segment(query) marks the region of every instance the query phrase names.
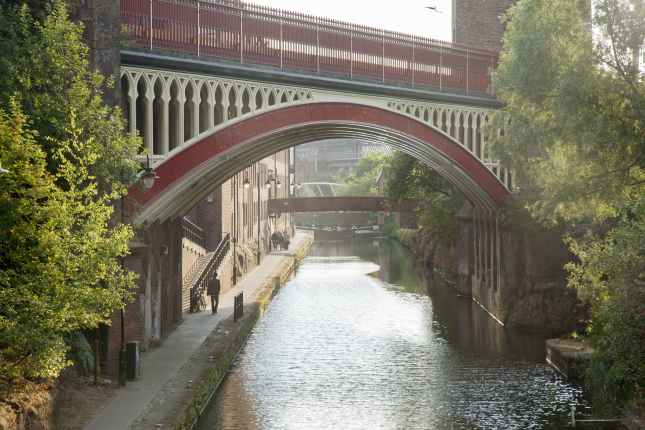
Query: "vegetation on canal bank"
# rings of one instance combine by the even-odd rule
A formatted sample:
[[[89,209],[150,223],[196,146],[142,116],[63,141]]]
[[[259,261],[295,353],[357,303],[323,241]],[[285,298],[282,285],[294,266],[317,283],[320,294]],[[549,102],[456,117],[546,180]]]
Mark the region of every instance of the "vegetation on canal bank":
[[[458,231],[457,214],[465,202],[463,195],[453,187],[440,175],[422,162],[402,152],[396,152],[389,158],[387,167],[384,171],[386,197],[394,202],[405,199],[417,200],[420,204],[417,213],[417,220],[419,235],[429,242],[430,250],[429,260],[432,264],[435,255],[439,255],[445,258],[452,254]]]
[[[377,180],[383,168],[388,162],[388,155],[380,153],[369,153],[360,159],[350,172],[337,178],[337,182],[342,183],[344,185],[340,190],[340,194],[347,196],[377,196],[379,192],[377,184]]]
[[[112,313],[122,307],[134,282],[134,276],[122,267],[119,258],[127,254],[133,233],[130,227],[114,221],[113,207],[132,181],[138,167],[134,157],[139,148],[139,140],[126,134],[120,110],[105,106],[102,93],[109,85],[100,74],[90,70],[87,47],[82,40],[83,27],[70,21],[64,1],[40,2],[36,15],[21,1],[3,3],[0,7],[0,100],[0,165],[9,172],[0,174],[0,355],[0,384],[10,384],[23,379],[56,377],[62,369],[70,364],[66,339],[71,333],[96,327],[100,323],[107,323]]]
[[[346,185],[343,189],[343,195],[379,195],[377,180],[382,173],[385,197],[392,201],[417,200],[420,205],[417,211],[417,229],[413,231],[404,229],[400,230],[389,217],[386,223],[386,233],[410,248],[422,264],[427,276],[440,272],[446,280],[450,279],[454,268],[454,247],[457,235],[457,213],[463,207],[465,200],[462,194],[456,190],[440,175],[422,162],[400,151],[394,151],[391,155],[371,154],[360,160],[353,170],[338,180]]]
[[[520,0],[508,11],[504,46],[496,76],[496,90],[506,107],[493,119],[490,134],[495,154],[516,171],[523,205],[529,209],[534,219],[546,226],[562,226],[567,232],[565,240],[576,259],[567,265],[569,284],[589,306],[591,310],[586,332],[596,352],[585,375],[598,412],[616,414],[627,403],[643,409],[645,401],[645,214],[645,78],[639,67],[639,51],[645,43],[645,2],[632,0],[598,0],[591,11],[587,1],[553,0]],[[506,131],[502,136],[494,131],[504,123]]]

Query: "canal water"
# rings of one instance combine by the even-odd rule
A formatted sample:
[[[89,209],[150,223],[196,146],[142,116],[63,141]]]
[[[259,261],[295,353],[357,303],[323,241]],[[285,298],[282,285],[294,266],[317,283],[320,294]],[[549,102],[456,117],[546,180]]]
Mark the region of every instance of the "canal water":
[[[411,429],[564,429],[572,403],[581,412],[585,405],[579,388],[564,381],[545,365],[544,337],[503,329],[469,299],[456,296],[453,292],[427,284],[415,272],[410,259],[399,245],[386,241],[357,240],[345,242],[316,243],[292,280],[281,289],[256,327],[243,351],[199,424],[200,430]]]

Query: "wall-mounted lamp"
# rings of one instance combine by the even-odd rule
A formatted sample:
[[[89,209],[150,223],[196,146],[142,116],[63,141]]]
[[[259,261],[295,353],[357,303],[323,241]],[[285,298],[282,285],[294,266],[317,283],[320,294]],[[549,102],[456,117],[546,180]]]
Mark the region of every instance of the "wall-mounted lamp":
[[[281,182],[279,179],[277,182],[277,188],[281,188]]]
[[[244,189],[249,189],[251,184],[250,183],[249,179],[247,178],[249,177],[245,177],[244,181],[243,182]]]
[[[167,256],[169,252],[169,249],[167,245],[161,245],[160,248],[160,255]]]
[[[146,166],[143,171],[139,174],[139,178],[142,182],[144,190],[150,190],[154,185],[155,181],[159,178],[150,164],[150,160],[149,155],[146,155]]]

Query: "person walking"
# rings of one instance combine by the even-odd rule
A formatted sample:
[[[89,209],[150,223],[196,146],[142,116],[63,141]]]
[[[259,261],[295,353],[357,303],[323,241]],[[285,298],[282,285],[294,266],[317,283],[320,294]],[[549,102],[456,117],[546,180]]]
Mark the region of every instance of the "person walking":
[[[211,301],[212,314],[216,314],[219,303],[220,287],[220,282],[216,273],[211,280],[208,286],[207,293],[210,297]]]

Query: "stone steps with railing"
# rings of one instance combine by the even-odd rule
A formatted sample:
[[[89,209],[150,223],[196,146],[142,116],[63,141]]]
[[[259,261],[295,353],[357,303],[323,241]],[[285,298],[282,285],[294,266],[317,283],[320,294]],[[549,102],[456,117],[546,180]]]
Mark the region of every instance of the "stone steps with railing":
[[[215,251],[207,253],[203,256],[199,257],[193,264],[188,272],[184,277],[182,281],[182,290],[189,288],[194,284],[205,268]]]
[[[228,233],[220,242],[215,250],[198,259],[189,273],[184,279],[183,288],[190,288],[190,312],[197,312],[203,309],[205,305],[203,298],[208,285],[217,271],[228,252],[230,248],[230,236]]]

